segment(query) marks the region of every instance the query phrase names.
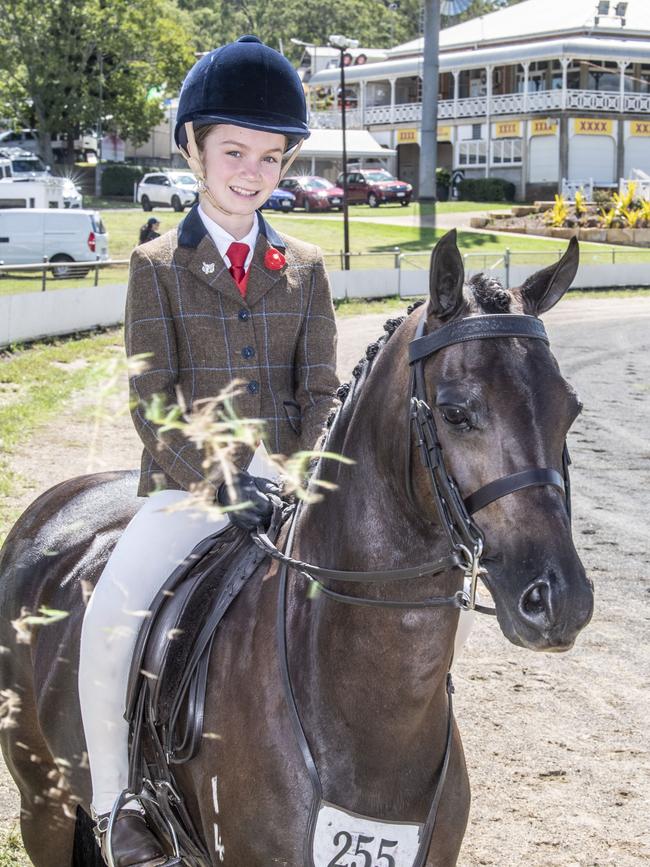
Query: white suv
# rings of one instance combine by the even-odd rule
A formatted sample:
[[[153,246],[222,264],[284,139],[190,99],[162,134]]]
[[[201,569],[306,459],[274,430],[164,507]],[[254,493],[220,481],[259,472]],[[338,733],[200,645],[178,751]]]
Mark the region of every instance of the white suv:
[[[186,171],[168,171],[157,173],[146,174],[137,186],[136,201],[141,204],[144,211],[151,211],[154,206],[171,206],[176,212],[181,212],[187,207],[193,205],[197,198],[197,183],[193,175]]]

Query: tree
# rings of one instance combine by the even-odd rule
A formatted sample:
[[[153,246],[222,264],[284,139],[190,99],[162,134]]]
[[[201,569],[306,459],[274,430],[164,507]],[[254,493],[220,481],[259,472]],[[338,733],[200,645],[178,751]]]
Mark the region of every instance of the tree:
[[[441,26],[443,29],[473,18],[489,14],[498,10],[521,2],[521,0],[474,0],[466,11],[457,16],[441,16]]]
[[[399,5],[382,0],[284,0],[280,6],[276,0],[212,0],[209,7],[204,0],[179,0],[180,9],[191,15],[194,23],[194,47],[201,51],[207,51],[233,40],[246,33],[255,34],[274,48],[281,49],[291,60],[298,61],[302,50],[291,43],[291,36],[320,45],[326,44],[332,33],[341,33],[357,39],[363,47],[386,47],[419,36],[419,14],[412,14],[414,8],[419,9],[421,0],[401,0]]]
[[[169,0],[10,0],[0,0],[0,42],[4,49],[0,57],[0,81],[6,81],[11,105],[23,100],[22,117],[31,114],[38,130],[45,161],[52,161],[51,136],[64,133],[68,141],[68,153],[72,156],[74,139],[82,132],[95,127],[101,115],[104,131],[113,131],[138,143],[145,141],[151,129],[163,115],[159,100],[147,99],[151,89],[163,86],[173,94],[177,92],[185,72],[194,61],[189,35],[179,18],[176,6]]]

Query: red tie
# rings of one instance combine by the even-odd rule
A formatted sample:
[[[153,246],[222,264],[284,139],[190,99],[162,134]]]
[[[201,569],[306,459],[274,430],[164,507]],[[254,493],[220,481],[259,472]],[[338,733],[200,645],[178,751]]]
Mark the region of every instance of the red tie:
[[[231,262],[231,266],[229,270],[239,289],[241,295],[245,299],[248,279],[248,275],[245,271],[244,264],[249,252],[249,246],[245,244],[237,242],[233,242],[229,247],[226,254]]]

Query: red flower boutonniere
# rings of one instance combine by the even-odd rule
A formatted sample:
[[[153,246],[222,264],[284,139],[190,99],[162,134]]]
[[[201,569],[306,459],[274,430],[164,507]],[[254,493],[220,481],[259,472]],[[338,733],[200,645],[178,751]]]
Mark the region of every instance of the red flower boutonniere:
[[[274,248],[270,248],[265,254],[264,263],[265,267],[271,270],[280,270],[285,266],[286,262],[284,255]]]

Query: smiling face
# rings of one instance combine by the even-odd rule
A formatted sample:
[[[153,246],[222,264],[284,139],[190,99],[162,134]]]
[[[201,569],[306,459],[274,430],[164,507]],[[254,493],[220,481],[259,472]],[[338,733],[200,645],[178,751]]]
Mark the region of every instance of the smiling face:
[[[233,125],[221,124],[212,127],[201,143],[207,185],[212,195],[225,214],[214,207],[206,197],[202,197],[202,206],[208,215],[236,237],[247,233],[251,226],[254,212],[265,203],[279,182],[282,156],[285,148],[286,140],[283,135],[253,130]]]

